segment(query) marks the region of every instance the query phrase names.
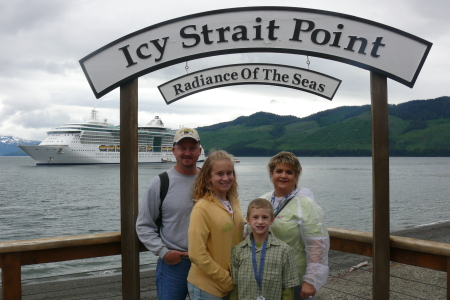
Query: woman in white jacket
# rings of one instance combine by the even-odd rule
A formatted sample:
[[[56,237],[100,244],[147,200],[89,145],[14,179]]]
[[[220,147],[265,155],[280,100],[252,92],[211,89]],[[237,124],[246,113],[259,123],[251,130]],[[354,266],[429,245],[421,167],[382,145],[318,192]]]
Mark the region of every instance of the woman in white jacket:
[[[260,196],[272,202],[275,212],[275,220],[271,228],[272,233],[294,249],[297,268],[301,285],[294,289],[294,300],[303,299],[313,299],[317,290],[326,284],[329,270],[328,265],[329,236],[325,224],[322,210],[314,200],[312,192],[307,188],[298,189],[297,185],[302,169],[298,158],[290,152],[281,152],[271,158],[268,165],[269,174],[275,190]]]

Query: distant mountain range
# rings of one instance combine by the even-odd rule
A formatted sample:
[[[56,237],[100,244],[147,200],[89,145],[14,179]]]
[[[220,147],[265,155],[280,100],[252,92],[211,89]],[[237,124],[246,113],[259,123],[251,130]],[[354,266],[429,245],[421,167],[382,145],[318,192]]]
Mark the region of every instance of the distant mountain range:
[[[17,137],[9,136],[0,136],[0,156],[23,156],[28,155],[16,146],[20,145],[35,145],[40,143],[40,141],[22,139]]]
[[[371,156],[372,137],[371,132],[371,105],[363,106],[346,106],[324,111],[302,118],[298,118],[294,116],[281,116],[265,112],[259,112],[247,117],[240,117],[232,121],[198,128],[204,150],[223,149],[237,156],[271,156],[282,150],[291,151],[300,156]],[[450,96],[427,100],[416,100],[396,105],[389,105],[389,132],[390,154],[394,156],[450,156]]]
[[[201,137],[202,147],[207,151],[214,149],[223,149],[237,156],[271,156],[282,150],[291,151],[300,156],[371,156],[372,137],[371,132],[371,108],[369,104],[362,106],[345,106],[320,112],[303,118],[292,116],[282,116],[265,112],[259,112],[249,116],[243,116],[231,121],[197,128]],[[416,100],[396,105],[389,105],[389,139],[391,156],[450,156],[450,97],[445,96],[434,99],[424,100]],[[0,136],[0,155],[27,155],[16,146],[20,144],[27,145],[39,144],[39,141],[27,140],[9,136]]]

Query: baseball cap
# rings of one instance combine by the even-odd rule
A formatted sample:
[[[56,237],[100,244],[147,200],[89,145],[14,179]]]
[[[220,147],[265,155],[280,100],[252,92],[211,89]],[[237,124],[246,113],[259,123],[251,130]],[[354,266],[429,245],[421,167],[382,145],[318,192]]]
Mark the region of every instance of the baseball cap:
[[[184,127],[177,130],[174,137],[174,144],[178,143],[181,140],[185,138],[191,138],[195,140],[199,143],[200,143],[200,139],[198,134],[196,130],[191,128]]]

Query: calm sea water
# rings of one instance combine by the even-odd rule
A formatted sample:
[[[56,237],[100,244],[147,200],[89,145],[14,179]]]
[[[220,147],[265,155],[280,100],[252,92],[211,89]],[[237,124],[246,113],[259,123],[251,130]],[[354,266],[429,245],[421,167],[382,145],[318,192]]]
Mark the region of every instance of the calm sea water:
[[[36,166],[31,157],[0,157],[0,241],[6,241],[120,231],[120,165],[46,166]],[[314,192],[316,201],[324,210],[327,226],[366,231],[372,231],[372,175],[371,158],[336,158],[308,157],[300,158],[303,168],[300,186],[309,188]],[[390,158],[390,172],[391,230],[397,230],[450,220],[450,158]],[[70,276],[82,276],[112,273],[120,266],[119,257],[106,257],[102,258],[22,267],[23,279],[39,277],[58,276],[62,274],[76,274]],[[269,158],[243,157],[236,166],[241,202],[244,209],[249,201],[272,189],[266,167]],[[142,196],[150,179],[173,165],[169,164],[139,165],[139,199]],[[156,258],[150,253],[141,253],[141,262],[148,268],[152,268]]]

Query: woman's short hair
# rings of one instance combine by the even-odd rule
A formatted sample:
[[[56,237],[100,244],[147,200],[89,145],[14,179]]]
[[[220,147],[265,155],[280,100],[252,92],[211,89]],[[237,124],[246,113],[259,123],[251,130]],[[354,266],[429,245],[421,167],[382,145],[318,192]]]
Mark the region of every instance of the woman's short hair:
[[[300,163],[298,159],[293,153],[285,151],[282,151],[277,154],[271,158],[267,166],[268,168],[270,178],[271,178],[276,166],[279,164],[285,164],[291,166],[294,171],[297,178],[297,183],[299,179],[302,171],[302,168]]]
[[[252,209],[258,209],[260,208],[269,210],[272,218],[274,217],[274,212],[273,207],[270,201],[267,200],[262,198],[258,198],[253,200],[249,203],[247,210],[247,216],[248,218],[251,210]]]

